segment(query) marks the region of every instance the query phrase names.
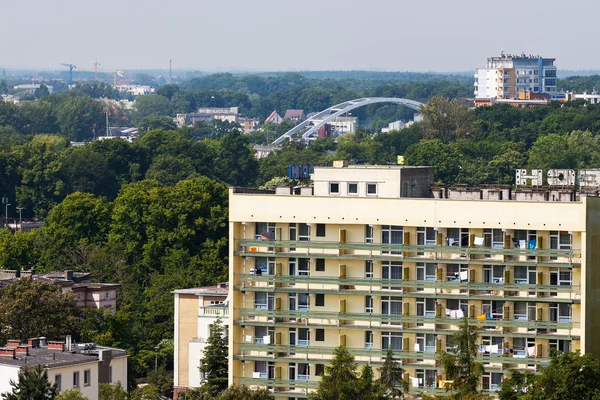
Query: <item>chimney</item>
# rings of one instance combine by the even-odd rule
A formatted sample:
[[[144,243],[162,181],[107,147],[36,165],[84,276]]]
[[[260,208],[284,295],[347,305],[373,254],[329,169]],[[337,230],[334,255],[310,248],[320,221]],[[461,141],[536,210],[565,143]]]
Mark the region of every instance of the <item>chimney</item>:
[[[73,271],[71,270],[66,270],[68,271],[64,271],[64,279],[68,281],[73,281]]]
[[[4,347],[0,348],[0,357],[9,357],[14,359],[15,357],[15,348],[11,348]]]
[[[64,343],[60,341],[48,341],[48,349],[50,349],[64,351],[64,347],[65,347]]]
[[[42,336],[43,337],[39,337],[39,346],[42,347],[46,347],[48,346],[47,342],[47,338]]]
[[[21,345],[16,348],[16,354],[21,354],[27,356],[29,356],[29,348],[31,348],[27,345]]]
[[[67,335],[66,337],[65,346],[65,351],[70,352],[72,349],[72,340],[71,335]]]
[[[348,167],[348,161],[346,160],[334,160],[333,163],[333,167],[336,168],[343,168]]]
[[[20,340],[14,339],[9,339],[6,344],[6,348],[16,348],[21,344]]]
[[[27,340],[28,345],[32,347],[33,348],[39,348],[40,346],[40,338],[31,338]]]

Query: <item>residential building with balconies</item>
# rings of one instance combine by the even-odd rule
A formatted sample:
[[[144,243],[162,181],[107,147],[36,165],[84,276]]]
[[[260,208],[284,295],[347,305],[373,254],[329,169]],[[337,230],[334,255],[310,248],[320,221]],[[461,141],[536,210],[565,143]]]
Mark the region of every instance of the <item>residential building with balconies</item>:
[[[300,189],[281,188],[273,192],[230,188],[230,212],[229,383],[271,388],[276,398],[305,398],[316,388],[335,347],[344,344],[359,364],[371,363],[377,375],[389,346],[404,368],[412,394],[446,395],[446,379],[437,351],[453,349],[453,338],[465,316],[470,324],[481,327],[478,360],[486,366],[480,389],[493,394],[512,369],[534,371],[549,363],[551,349],[600,354],[600,342],[594,339],[600,319],[600,298],[594,294],[600,287],[600,198],[583,196],[567,201],[518,201],[515,197],[498,195],[497,200],[432,198],[417,189],[431,181],[427,167],[354,166],[339,164],[339,168],[314,167],[313,186]]]
[[[542,57],[537,55],[512,55],[502,52],[500,57],[488,57],[486,66],[476,69],[474,85],[475,99],[518,99],[529,93],[553,95],[557,93],[557,68],[554,64],[555,59]]]

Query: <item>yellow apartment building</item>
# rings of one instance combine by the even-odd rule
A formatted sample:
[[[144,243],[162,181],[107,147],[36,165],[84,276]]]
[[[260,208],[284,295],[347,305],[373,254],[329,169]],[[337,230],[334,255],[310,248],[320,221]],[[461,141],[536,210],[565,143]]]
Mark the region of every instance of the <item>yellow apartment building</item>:
[[[511,369],[536,371],[548,362],[551,348],[600,354],[600,343],[593,335],[600,325],[600,257],[600,198],[582,196],[576,201],[518,201],[502,195],[496,200],[460,200],[428,198],[433,177],[430,167],[349,166],[340,163],[337,168],[315,167],[312,186],[271,192],[230,188],[230,224],[229,383],[270,387],[277,398],[305,398],[317,385],[335,347],[344,344],[360,364],[371,363],[376,373],[390,345],[411,383],[410,395],[447,393],[442,387],[445,376],[435,351],[452,349],[452,338],[465,314],[471,324],[481,327],[479,360],[486,366],[480,388],[493,393]]]

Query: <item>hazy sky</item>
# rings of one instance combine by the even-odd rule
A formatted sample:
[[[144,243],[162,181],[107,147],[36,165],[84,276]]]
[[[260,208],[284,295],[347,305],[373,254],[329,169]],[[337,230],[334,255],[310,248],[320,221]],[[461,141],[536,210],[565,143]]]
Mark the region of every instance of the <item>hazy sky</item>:
[[[600,69],[600,55],[597,44],[599,29],[595,20],[600,11],[600,0],[503,0],[370,0],[366,1],[346,0],[167,0],[0,0],[0,68],[42,68],[59,69],[62,62],[77,64],[79,70],[92,70],[94,59],[100,61],[100,70],[168,68],[168,59],[173,58],[173,69],[226,70],[333,70],[371,69],[401,71],[469,71],[485,62],[486,57],[499,54],[502,49],[509,53],[532,53],[556,58],[559,69]]]

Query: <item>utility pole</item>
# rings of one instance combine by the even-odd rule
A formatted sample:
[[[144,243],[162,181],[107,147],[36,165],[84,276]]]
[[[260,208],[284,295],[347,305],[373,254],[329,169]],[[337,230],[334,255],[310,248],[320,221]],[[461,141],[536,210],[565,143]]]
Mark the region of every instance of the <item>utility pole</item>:
[[[17,209],[19,212],[19,231],[22,231],[22,210],[26,208],[24,207],[17,207]]]
[[[5,219],[5,228],[8,224],[8,220],[7,209],[9,204],[8,203],[8,197],[4,196],[1,199],[1,204],[4,205],[6,204]]]
[[[93,63],[94,67],[94,81],[97,81],[98,68],[100,65],[100,64],[97,60]]]

